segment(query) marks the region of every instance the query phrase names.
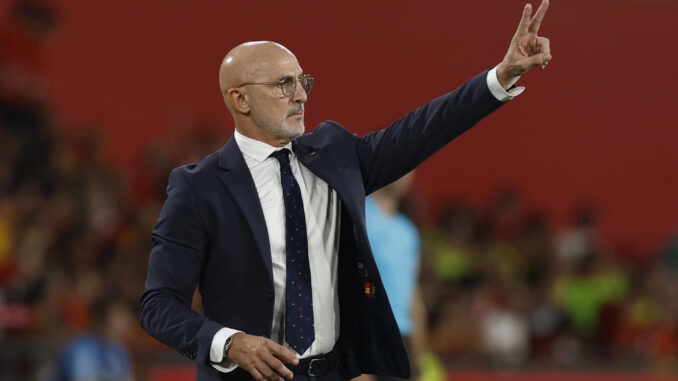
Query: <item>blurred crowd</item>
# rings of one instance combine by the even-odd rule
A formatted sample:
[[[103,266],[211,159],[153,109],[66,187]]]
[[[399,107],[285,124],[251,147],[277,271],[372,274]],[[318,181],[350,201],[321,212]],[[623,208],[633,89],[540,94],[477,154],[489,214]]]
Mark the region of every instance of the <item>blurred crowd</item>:
[[[675,370],[678,358],[678,305],[674,302],[678,296],[678,240],[670,241],[660,252],[642,256],[617,250],[601,240],[597,227],[598,216],[595,206],[588,204],[576,206],[569,226],[555,231],[545,214],[525,210],[519,192],[504,189],[486,206],[474,208],[458,199],[443,208],[436,225],[423,229],[423,266],[421,280],[430,320],[430,345],[435,352],[449,363],[458,365],[479,364],[504,367],[535,366],[574,368],[608,366],[636,369]]]
[[[176,134],[174,142],[158,142],[159,146],[148,146],[131,168],[116,167],[106,153],[104,129],[95,126],[77,129],[84,132],[68,135],[59,125],[42,76],[43,49],[57,26],[58,14],[46,1],[14,1],[0,24],[0,380],[45,379],[102,379],[130,379],[142,365],[169,351],[146,336],[137,323],[138,301],[142,291],[151,242],[150,233],[164,198],[166,179],[170,169],[188,161],[196,161],[218,147],[221,137],[215,137],[212,126],[192,126]]]
[[[41,49],[58,23],[57,12],[40,1],[17,1],[0,27],[0,380],[48,379],[72,370],[82,348],[101,347],[110,354],[101,359],[88,359],[124,379],[145,379],[153,364],[186,361],[144,334],[136,322],[151,241],[150,234],[165,196],[166,179],[171,168],[200,159],[223,144],[226,132],[220,126],[192,125],[173,135],[172,141],[154,142],[141,153],[131,168],[117,166],[106,154],[104,129],[94,127],[72,136],[58,126],[41,77]],[[428,314],[429,348],[450,366],[476,365],[505,367],[544,366],[575,367],[604,365],[675,368],[678,352],[678,304],[671,301],[678,300],[678,239],[644,261],[627,261],[598,237],[596,208],[590,204],[578,207],[568,228],[555,232],[546,215],[525,210],[518,191],[502,191],[487,206],[477,207],[458,199],[439,203],[433,224],[421,224],[422,258],[420,281]],[[426,201],[410,197],[403,210],[418,222],[417,206]],[[193,305],[199,311],[199,294]]]

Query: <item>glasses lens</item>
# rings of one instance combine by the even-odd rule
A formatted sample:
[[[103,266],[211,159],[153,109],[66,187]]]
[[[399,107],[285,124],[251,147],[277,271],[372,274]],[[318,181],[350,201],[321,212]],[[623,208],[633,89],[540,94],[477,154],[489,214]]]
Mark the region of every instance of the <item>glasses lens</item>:
[[[304,74],[299,77],[299,81],[304,89],[307,95],[311,92],[313,86],[314,80],[312,76],[308,74]]]
[[[281,87],[283,91],[284,96],[289,96],[293,95],[296,91],[296,79],[293,77],[286,77],[281,80]]]

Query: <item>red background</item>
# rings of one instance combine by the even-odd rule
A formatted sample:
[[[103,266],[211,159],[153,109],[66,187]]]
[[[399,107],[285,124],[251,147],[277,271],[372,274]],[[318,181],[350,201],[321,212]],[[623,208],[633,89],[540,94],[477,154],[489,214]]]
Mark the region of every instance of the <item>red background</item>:
[[[62,25],[46,49],[45,63],[49,92],[64,130],[75,131],[93,123],[106,131],[108,149],[115,159],[128,166],[144,143],[176,133],[178,124],[212,120],[223,126],[225,140],[233,126],[218,91],[217,74],[221,58],[232,47],[247,40],[276,40],[296,53],[304,70],[317,76],[316,86],[307,106],[307,129],[324,120],[333,118],[359,134],[377,129],[437,95],[449,91],[469,77],[500,62],[519,19],[523,0],[451,1],[316,1],[276,2],[210,1],[188,2],[58,0]],[[602,232],[611,243],[628,243],[649,253],[678,226],[678,133],[673,116],[676,107],[678,54],[678,2],[666,1],[553,0],[540,32],[551,39],[554,59],[546,71],[535,69],[520,81],[528,90],[421,167],[416,190],[434,201],[458,194],[476,202],[488,199],[498,185],[516,184],[531,207],[547,210],[558,225],[567,221],[573,204],[582,199],[598,202],[602,210]]]

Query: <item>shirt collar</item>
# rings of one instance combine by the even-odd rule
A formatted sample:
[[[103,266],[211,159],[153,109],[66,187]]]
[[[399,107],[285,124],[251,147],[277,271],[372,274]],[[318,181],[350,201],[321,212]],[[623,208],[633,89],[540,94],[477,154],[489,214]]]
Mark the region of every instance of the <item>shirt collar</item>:
[[[235,128],[234,133],[234,137],[239,148],[243,154],[259,162],[262,162],[270,156],[274,152],[281,149],[286,148],[290,151],[292,156],[294,155],[291,142],[283,147],[275,147],[263,142],[247,137],[240,133]]]

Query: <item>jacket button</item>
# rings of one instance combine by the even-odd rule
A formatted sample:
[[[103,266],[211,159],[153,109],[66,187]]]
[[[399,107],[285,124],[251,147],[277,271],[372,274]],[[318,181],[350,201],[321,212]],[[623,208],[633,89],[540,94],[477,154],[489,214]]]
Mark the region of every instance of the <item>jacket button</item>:
[[[274,294],[270,292],[268,293],[267,294],[267,298],[268,296],[269,300],[273,300],[274,296]]]

